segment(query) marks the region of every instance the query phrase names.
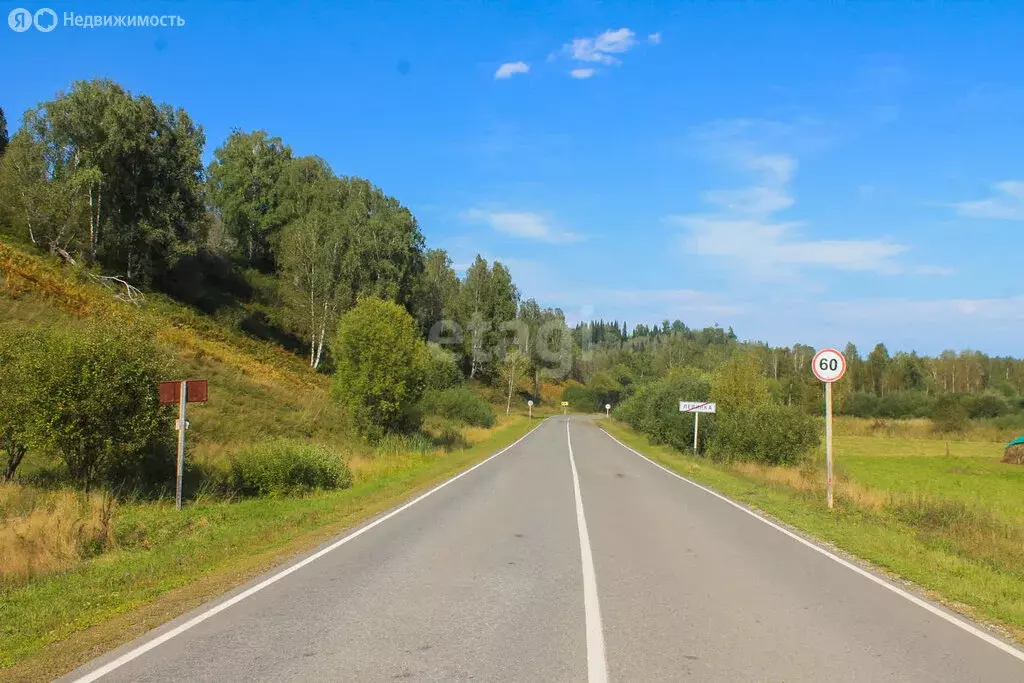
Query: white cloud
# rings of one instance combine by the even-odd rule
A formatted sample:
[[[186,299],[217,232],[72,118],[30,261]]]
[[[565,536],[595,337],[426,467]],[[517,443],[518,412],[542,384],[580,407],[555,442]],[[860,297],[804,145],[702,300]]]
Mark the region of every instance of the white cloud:
[[[661,40],[661,36],[660,32],[656,32],[648,35],[648,42],[654,45],[660,44]]]
[[[744,275],[765,279],[790,278],[806,267],[848,271],[894,273],[904,270],[895,258],[906,251],[908,247],[883,239],[816,239],[800,235],[805,226],[802,222],[778,220],[776,215],[796,204],[789,187],[797,168],[797,160],[790,155],[764,152],[742,132],[750,128],[750,122],[718,125],[706,139],[713,158],[754,176],[754,184],[741,188],[709,190],[703,193],[702,200],[714,208],[706,213],[671,217],[673,221],[687,229],[683,244],[691,253],[723,259]]]
[[[919,275],[949,276],[955,274],[956,270],[952,268],[932,265],[922,265],[914,268],[914,272]]]
[[[494,79],[507,79],[516,74],[523,73],[527,73],[529,70],[529,65],[521,61],[516,62],[503,63],[497,70],[494,75]]]
[[[1024,180],[1008,180],[994,184],[995,196],[980,200],[957,202],[952,205],[959,215],[972,218],[1012,220],[1024,220]]]
[[[590,68],[579,68],[577,69],[573,69],[570,73],[571,77],[575,79],[588,79],[596,74],[596,69]]]
[[[582,240],[583,236],[573,232],[562,230],[552,226],[548,218],[538,213],[530,212],[512,212],[488,211],[477,209],[472,209],[463,212],[460,216],[463,220],[474,222],[483,222],[488,224],[495,230],[519,238],[554,244],[578,242]]]
[[[565,47],[575,61],[594,62],[605,64],[617,64],[620,60],[612,55],[625,53],[633,47],[636,43],[635,33],[626,27],[615,30],[607,30],[593,38],[577,38]]]

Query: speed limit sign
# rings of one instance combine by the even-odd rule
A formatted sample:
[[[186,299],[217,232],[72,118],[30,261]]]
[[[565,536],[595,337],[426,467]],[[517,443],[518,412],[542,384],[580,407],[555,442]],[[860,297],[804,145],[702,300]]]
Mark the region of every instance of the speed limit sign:
[[[826,348],[817,352],[813,358],[812,363],[812,370],[816,378],[823,382],[828,383],[836,382],[844,376],[847,367],[847,363],[843,354],[837,350],[830,348]]]

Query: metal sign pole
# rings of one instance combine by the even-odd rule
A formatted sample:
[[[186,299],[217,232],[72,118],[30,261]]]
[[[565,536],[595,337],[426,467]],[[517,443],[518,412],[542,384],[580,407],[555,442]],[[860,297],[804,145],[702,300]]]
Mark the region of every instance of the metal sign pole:
[[[832,433],[832,382],[825,382],[825,389],[826,417],[826,458],[827,480],[827,504],[829,510],[833,509],[833,456]]]
[[[695,455],[697,455],[698,447],[698,438],[699,416],[700,413],[695,411],[694,413],[695,417],[694,440],[693,450]]]
[[[182,380],[180,386],[179,417],[177,426],[179,431],[178,440],[176,478],[176,509],[181,510],[182,495],[183,464],[185,448],[186,414],[187,392],[187,380]]]

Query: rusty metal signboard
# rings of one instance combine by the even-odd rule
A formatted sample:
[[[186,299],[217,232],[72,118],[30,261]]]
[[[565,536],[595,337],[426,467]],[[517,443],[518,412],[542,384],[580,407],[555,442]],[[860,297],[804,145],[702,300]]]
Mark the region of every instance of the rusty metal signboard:
[[[186,391],[187,395],[186,400],[187,403],[203,403],[208,401],[208,380],[187,380]],[[180,391],[181,381],[167,381],[158,383],[160,404],[177,404],[180,400]]]

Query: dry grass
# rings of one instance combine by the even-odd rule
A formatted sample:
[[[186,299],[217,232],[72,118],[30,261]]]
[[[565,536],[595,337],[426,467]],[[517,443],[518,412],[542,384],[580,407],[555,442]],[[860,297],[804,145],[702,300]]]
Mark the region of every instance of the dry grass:
[[[738,475],[764,483],[774,487],[795,491],[824,500],[827,482],[824,470],[816,462],[810,461],[799,468],[766,465],[748,462],[733,462],[727,468]],[[892,503],[892,496],[887,493],[862,486],[843,477],[836,477],[834,496],[839,501],[844,501],[858,508],[881,510]]]
[[[45,492],[15,484],[2,484],[0,488],[0,585],[21,583],[36,575],[70,569],[87,557],[101,552],[113,543],[112,520],[115,502],[97,495],[86,496],[72,491]]]
[[[876,437],[890,439],[914,439],[937,440],[933,421],[925,418],[903,419],[873,419],[838,416],[834,418],[834,428],[836,436],[849,436]],[[1019,435],[1020,427],[1000,426],[989,421],[974,420],[965,432],[951,435],[943,440],[966,442],[1007,442]]]

